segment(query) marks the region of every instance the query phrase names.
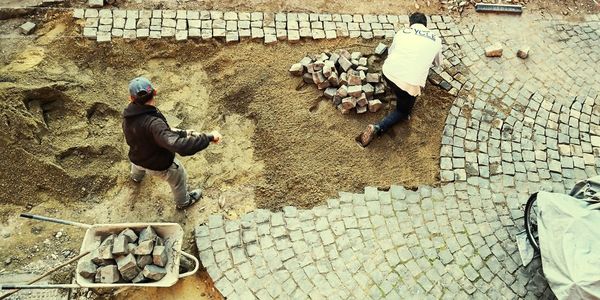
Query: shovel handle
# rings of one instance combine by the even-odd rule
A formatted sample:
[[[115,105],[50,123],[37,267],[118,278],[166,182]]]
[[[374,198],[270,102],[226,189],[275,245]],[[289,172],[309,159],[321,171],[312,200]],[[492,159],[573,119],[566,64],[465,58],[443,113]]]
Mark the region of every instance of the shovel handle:
[[[21,213],[20,217],[43,221],[51,222],[61,224],[70,225],[88,229],[92,227],[92,225],[86,224],[81,223],[72,221],[64,220],[53,218],[37,215],[35,215],[27,213]]]
[[[182,278],[195,274],[199,268],[200,262],[199,264],[199,260],[196,257],[181,250],[178,251],[184,256],[188,258],[193,260],[195,264],[195,268],[194,269],[190,271],[185,273],[179,274],[179,278]]]
[[[0,290],[11,290],[32,289],[71,289],[80,288],[80,286],[76,284],[53,284],[37,285],[15,284],[8,284],[4,285],[0,285]]]

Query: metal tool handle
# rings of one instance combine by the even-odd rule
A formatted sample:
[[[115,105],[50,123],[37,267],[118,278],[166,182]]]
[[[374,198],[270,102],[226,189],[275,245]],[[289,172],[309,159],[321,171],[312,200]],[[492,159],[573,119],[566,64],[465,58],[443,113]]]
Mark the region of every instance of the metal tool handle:
[[[72,221],[64,220],[36,215],[31,214],[27,213],[21,213],[20,217],[50,222],[75,226],[83,228],[88,229],[92,227],[92,225],[76,222]]]
[[[179,250],[180,253],[188,258],[193,260],[195,263],[195,268],[191,271],[185,273],[179,274],[179,278],[182,278],[195,274],[199,268],[200,264],[198,259],[196,257],[181,250]]]
[[[69,289],[80,288],[80,286],[76,284],[53,284],[37,285],[15,284],[6,284],[4,285],[0,285],[0,291],[3,290],[7,290],[28,289]]]

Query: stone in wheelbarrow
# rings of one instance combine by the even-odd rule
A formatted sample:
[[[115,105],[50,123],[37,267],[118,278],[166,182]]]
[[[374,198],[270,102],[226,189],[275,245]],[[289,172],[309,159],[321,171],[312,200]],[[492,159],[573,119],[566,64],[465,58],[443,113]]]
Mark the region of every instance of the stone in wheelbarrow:
[[[91,261],[86,257],[86,258],[82,259],[78,262],[79,266],[78,265],[79,273],[84,278],[93,280],[96,274],[97,270],[97,266]]]
[[[143,276],[148,279],[150,279],[156,281],[161,280],[167,273],[166,269],[155,265],[147,265],[142,272]]]
[[[155,246],[153,252],[153,263],[158,266],[164,267],[167,263],[168,259],[167,252],[165,246]]]
[[[151,255],[154,247],[154,240],[147,240],[139,243],[137,247],[135,248],[134,253],[136,255]]]
[[[137,266],[136,258],[132,254],[128,254],[128,255],[117,258],[117,263],[118,269],[122,276],[124,280],[129,281],[133,279],[139,274],[141,270]]]
[[[151,226],[148,226],[140,232],[138,239],[139,239],[138,243],[142,243],[142,242],[150,240],[154,241],[158,236]]]
[[[96,275],[96,282],[105,283],[115,283],[121,280],[121,277],[117,266],[115,265],[108,265],[110,266],[106,266],[98,268]]]

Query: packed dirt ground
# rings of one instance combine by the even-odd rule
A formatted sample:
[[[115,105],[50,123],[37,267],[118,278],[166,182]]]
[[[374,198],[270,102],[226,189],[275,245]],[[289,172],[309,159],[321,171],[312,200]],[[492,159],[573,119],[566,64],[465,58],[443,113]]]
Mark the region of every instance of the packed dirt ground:
[[[341,48],[370,54],[378,41],[343,40],[308,42],[292,45],[285,42],[270,46],[248,41],[233,45],[201,42],[176,43],[168,40],[126,42],[118,40],[102,45],[78,37],[80,28],[67,13],[48,13],[26,18],[44,19],[34,38],[14,36],[15,29],[24,19],[0,20],[0,128],[0,223],[0,275],[16,271],[41,271],[78,252],[83,233],[82,229],[20,219],[17,214],[25,212],[90,223],[145,222],[178,222],[186,231],[186,250],[193,251],[193,227],[205,221],[210,213],[223,213],[229,218],[235,218],[257,207],[275,209],[288,205],[310,208],[336,196],[338,191],[359,191],[369,185],[383,187],[399,183],[409,187],[437,183],[440,134],[452,97],[432,86],[418,99],[413,118],[363,150],[352,139],[367,124],[380,118],[389,111],[389,107],[376,114],[341,115],[314,86],[299,86],[301,79],[288,75],[287,68],[304,56]],[[168,185],[148,176],[140,186],[129,182],[127,148],[121,132],[120,113],[127,103],[127,82],[138,74],[148,76],[158,88],[158,107],[169,117],[171,125],[203,131],[218,130],[224,134],[224,144],[211,146],[197,155],[181,159],[188,171],[190,185],[205,188],[205,198],[186,212],[176,211]],[[202,273],[169,289],[145,289],[134,294],[125,292],[116,296],[125,299],[182,299],[186,295],[191,299],[218,298],[206,274]],[[206,8],[275,11],[286,10],[331,11],[331,2],[314,1],[307,5],[298,1],[254,1],[239,3],[232,1],[209,1]],[[397,13],[415,10],[413,1],[398,1],[383,6],[357,1],[355,6],[343,4],[360,12]],[[55,277],[64,282],[73,269],[66,269]],[[445,13],[442,7],[422,7],[425,12]],[[138,2],[120,1],[121,6],[139,6]]]

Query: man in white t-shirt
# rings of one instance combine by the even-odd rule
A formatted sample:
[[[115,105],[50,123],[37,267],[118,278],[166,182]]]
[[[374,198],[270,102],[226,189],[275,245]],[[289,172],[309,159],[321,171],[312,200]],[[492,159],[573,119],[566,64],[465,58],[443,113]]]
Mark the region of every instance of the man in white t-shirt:
[[[425,85],[429,70],[432,64],[437,66],[441,64],[442,58],[442,48],[441,39],[431,31],[427,29],[427,19],[423,13],[417,12],[409,16],[410,27],[399,30],[388,50],[388,55],[382,67],[383,77],[391,91],[396,95],[397,101],[396,109],[378,123],[368,125],[366,130],[359,135],[356,139],[361,146],[365,147],[371,142],[375,135],[381,135],[396,123],[409,118],[417,96],[421,95],[421,90]]]

